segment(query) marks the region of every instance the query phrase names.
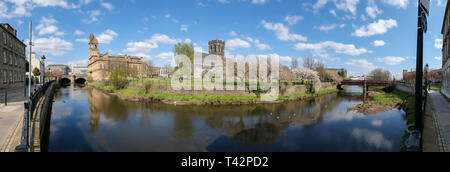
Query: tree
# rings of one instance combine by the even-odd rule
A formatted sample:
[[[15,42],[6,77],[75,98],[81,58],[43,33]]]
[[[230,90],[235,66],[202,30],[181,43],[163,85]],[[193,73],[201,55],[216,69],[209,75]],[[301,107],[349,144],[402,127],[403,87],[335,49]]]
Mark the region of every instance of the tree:
[[[319,67],[317,70],[319,76],[321,81],[325,82],[329,82],[340,83],[342,81],[342,77],[338,75],[335,71],[329,70],[323,67]]]
[[[131,67],[128,72],[129,77],[134,78],[132,79],[136,79],[138,76],[139,72],[137,68],[135,67]]]
[[[113,70],[110,77],[109,84],[115,87],[115,89],[121,89],[125,88],[128,84],[128,81],[126,73],[123,69],[119,68],[117,68]]]
[[[314,92],[319,91],[321,86],[321,82],[317,72],[307,68],[296,68],[298,69],[294,69],[293,72],[296,76],[296,78],[301,80],[308,81],[307,84],[306,84],[308,88],[308,92]]]
[[[179,43],[174,46],[174,51],[175,55],[186,55],[190,60],[192,63],[194,60],[194,48],[193,44]],[[178,66],[173,69],[176,71],[183,66]]]
[[[292,68],[292,70],[298,68],[298,59],[293,59],[292,62],[291,70]]]
[[[35,67],[32,72],[34,76],[40,76],[41,75],[40,70],[36,67]]]
[[[152,60],[149,60],[145,62],[145,66],[144,75],[147,77],[152,77],[154,73],[154,64]]]
[[[323,62],[322,62],[311,57],[308,57],[303,60],[303,65],[304,67],[312,70],[316,70],[321,67],[325,67],[324,66]]]
[[[384,70],[384,69],[379,68],[374,70],[370,73],[370,77],[371,76],[373,80],[383,81],[387,81],[391,80],[391,74],[388,70]]]

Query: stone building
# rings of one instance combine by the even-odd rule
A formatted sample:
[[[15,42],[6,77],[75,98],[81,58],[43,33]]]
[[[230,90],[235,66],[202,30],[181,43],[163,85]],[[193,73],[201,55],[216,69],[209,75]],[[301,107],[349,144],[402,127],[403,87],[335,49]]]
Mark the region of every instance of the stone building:
[[[22,41],[17,38],[17,31],[8,24],[0,24],[0,84],[0,88],[8,88],[20,86],[24,86],[26,67],[26,54],[25,56],[26,50],[26,45]]]
[[[144,63],[142,57],[136,57],[125,55],[109,55],[108,53],[100,54],[98,44],[99,44],[97,38],[91,33],[89,41],[89,56],[88,73],[88,77],[92,78],[92,80],[97,81],[108,81],[112,71],[117,68],[121,68],[126,72],[128,76],[135,75],[131,77],[137,77],[144,76],[145,74],[146,65]]]
[[[32,79],[36,82],[38,83],[42,83],[44,80],[44,74],[45,68],[44,64],[43,59],[40,59],[36,58],[36,54],[34,51],[31,56],[31,73],[33,77]],[[39,76],[35,76],[33,72],[36,67],[39,70],[40,74]],[[30,73],[26,72],[26,76],[29,76],[29,74]],[[27,61],[28,63],[28,58]]]
[[[449,61],[450,55],[450,5],[450,1],[447,1],[443,24],[441,33],[443,34],[443,38],[442,59],[442,74],[443,78],[442,83],[441,92],[445,95],[450,98],[450,59]]]
[[[81,76],[87,76],[88,72],[88,67],[86,66],[73,66],[70,75]]]

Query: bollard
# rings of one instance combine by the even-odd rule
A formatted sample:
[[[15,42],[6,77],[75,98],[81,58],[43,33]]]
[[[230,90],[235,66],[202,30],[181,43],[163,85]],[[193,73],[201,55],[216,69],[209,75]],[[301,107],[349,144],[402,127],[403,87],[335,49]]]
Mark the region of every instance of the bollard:
[[[5,106],[7,106],[7,91],[5,91]]]

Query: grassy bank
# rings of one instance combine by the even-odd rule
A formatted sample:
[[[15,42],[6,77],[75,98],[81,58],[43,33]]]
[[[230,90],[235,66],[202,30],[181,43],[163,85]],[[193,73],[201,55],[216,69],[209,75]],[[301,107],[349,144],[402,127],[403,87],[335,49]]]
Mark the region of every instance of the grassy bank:
[[[245,104],[262,103],[256,95],[250,96],[241,96],[219,95],[196,95],[174,94],[155,92],[145,90],[141,81],[137,81],[128,87],[124,89],[116,89],[112,86],[105,84],[93,82],[88,83],[88,86],[96,88],[108,93],[115,95],[125,100],[130,101],[139,101],[143,100],[154,101],[160,101],[165,103],[174,104],[175,102],[178,104],[199,104],[197,105],[206,104]],[[280,96],[278,102],[297,100],[331,93],[340,91],[337,89],[331,89],[327,90],[322,90],[318,92],[314,93],[302,93],[286,96]]]
[[[391,92],[386,92],[389,88],[381,87],[373,87],[370,89],[368,101],[353,108],[367,114],[372,114],[384,112],[392,109],[397,108],[403,107],[407,114],[407,118],[408,124],[414,124],[415,106],[415,100],[414,95],[404,92],[398,90],[394,90]]]

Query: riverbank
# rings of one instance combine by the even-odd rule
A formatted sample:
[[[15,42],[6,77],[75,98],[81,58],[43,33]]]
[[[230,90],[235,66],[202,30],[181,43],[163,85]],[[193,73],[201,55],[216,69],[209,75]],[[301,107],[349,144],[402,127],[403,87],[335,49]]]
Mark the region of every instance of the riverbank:
[[[248,95],[237,96],[233,95],[207,95],[209,94],[199,95],[177,94],[165,93],[153,92],[131,87],[119,90],[113,89],[115,87],[99,83],[92,82],[88,83],[88,87],[98,89],[108,94],[116,96],[123,100],[127,101],[136,102],[146,101],[153,102],[161,102],[166,104],[185,105],[236,105],[259,104],[263,104],[280,103],[289,101],[293,101],[316,97],[327,94],[339,92],[339,89],[329,89],[321,90],[315,93],[299,93],[286,96],[279,96],[279,99],[276,101],[262,101],[255,95],[250,96]]]
[[[393,90],[389,91],[388,88],[380,87],[375,88],[371,89],[367,98],[367,101],[352,108],[349,110],[356,110],[367,115],[371,114],[375,114],[385,112],[394,109],[401,109],[405,110],[408,124],[414,124],[415,107],[415,101],[414,96],[408,93],[398,90]]]

